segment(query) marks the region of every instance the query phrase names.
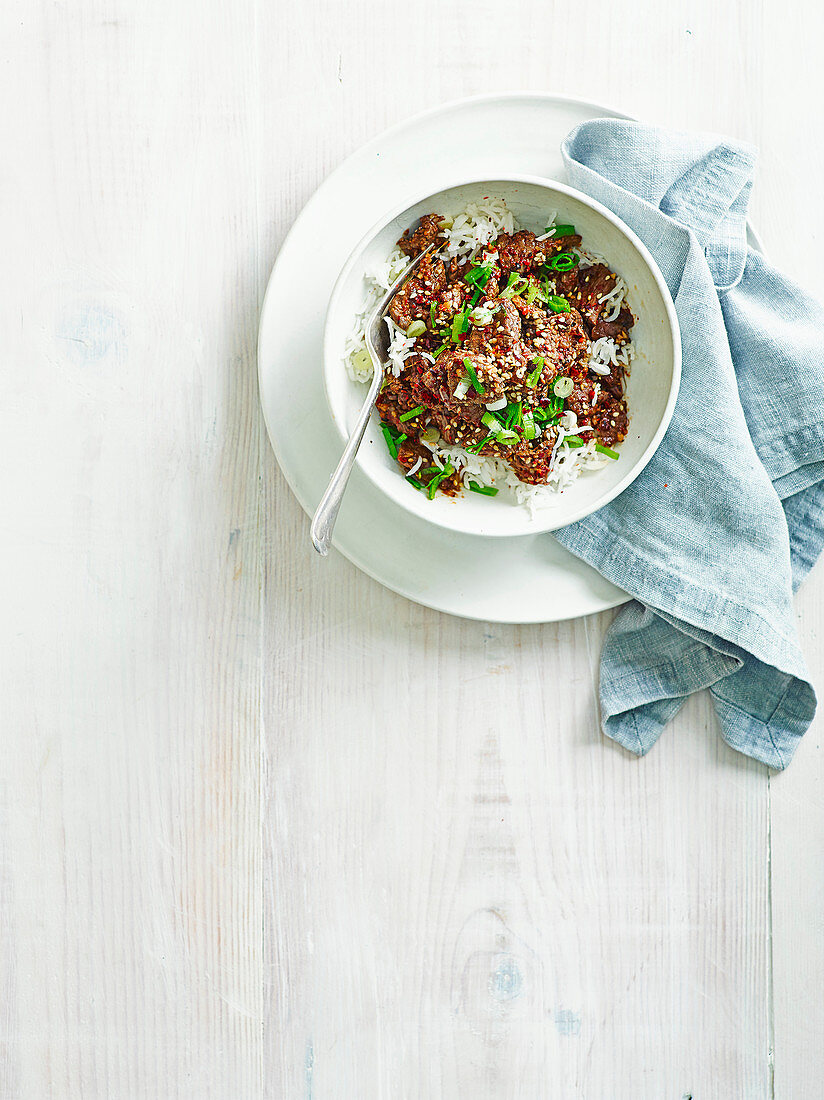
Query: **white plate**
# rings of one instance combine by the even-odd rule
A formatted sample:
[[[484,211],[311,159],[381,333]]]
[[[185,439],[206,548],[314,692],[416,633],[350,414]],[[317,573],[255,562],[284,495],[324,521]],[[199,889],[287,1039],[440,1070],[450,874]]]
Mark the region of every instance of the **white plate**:
[[[284,242],[271,275],[261,313],[258,352],[260,389],[265,422],[281,469],[304,510],[311,515],[340,456],[341,444],[330,418],[322,385],[322,343],[324,312],[331,290],[350,251],[382,212],[410,190],[437,190],[433,163],[440,179],[451,173],[478,178],[525,174],[566,180],[559,146],[569,129],[594,117],[628,117],[595,104],[550,95],[517,93],[465,99],[425,113],[388,130],[353,154],[324,181],[303,209]],[[557,621],[602,611],[627,601],[630,597],[565,550],[548,534],[489,540],[438,528],[394,505],[356,467],[337,521],[334,544],[351,562],[384,585],[416,602],[456,615],[489,621],[525,623]]]

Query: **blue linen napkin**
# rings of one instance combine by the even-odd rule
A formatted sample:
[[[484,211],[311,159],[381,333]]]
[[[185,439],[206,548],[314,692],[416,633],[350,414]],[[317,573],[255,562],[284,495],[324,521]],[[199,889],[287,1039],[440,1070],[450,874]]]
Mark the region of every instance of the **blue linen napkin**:
[[[601,660],[600,696],[604,731],[634,753],[646,753],[691,692],[709,687],[725,740],[734,748],[774,768],[785,768],[814,715],[816,701],[797,635],[791,596],[824,547],[824,312],[819,305],[746,244],[746,215],[757,155],[752,147],[714,135],[677,133],[631,122],[603,119],[582,124],[569,134],[562,149],[571,184],[609,207],[631,226],[652,252],[672,293],[681,328],[683,360],[681,387],[672,422],[654,458],[635,482],[608,506],[555,534],[562,544],[636,598],[618,614],[606,637]]]

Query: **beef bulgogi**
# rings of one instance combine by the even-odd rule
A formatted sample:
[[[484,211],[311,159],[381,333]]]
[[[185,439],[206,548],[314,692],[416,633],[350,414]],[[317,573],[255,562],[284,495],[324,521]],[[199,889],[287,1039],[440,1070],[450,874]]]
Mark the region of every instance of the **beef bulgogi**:
[[[626,343],[635,320],[627,305],[613,306],[619,277],[601,262],[589,262],[572,225],[558,225],[545,240],[526,230],[501,234],[468,257],[443,259],[438,253],[444,219],[433,213],[403,235],[398,246],[410,258],[435,245],[389,305],[394,324],[415,341],[413,353],[405,358],[397,374],[388,369],[377,404],[387,445],[412,484],[434,496],[437,491],[453,496],[463,488],[462,471],[434,457],[445,444],[504,461],[522,482],[538,486],[548,481],[560,435],[569,449],[594,443],[596,450],[613,459],[627,432],[628,416],[624,390],[625,365],[613,363],[609,370],[590,368],[592,343],[606,337],[619,348]],[[468,488],[492,495],[497,489],[469,482]],[[574,434],[560,430],[564,424],[575,424]]]

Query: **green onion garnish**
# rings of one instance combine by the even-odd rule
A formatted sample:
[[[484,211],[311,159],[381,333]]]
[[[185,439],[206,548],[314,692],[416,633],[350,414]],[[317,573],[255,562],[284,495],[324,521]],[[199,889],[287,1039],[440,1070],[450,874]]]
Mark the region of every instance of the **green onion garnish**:
[[[430,325],[434,331],[435,324],[436,305],[433,301],[430,305]]]
[[[464,358],[463,362],[469,376],[472,387],[477,393],[481,394],[485,393],[485,389],[479,379],[475,368],[469,358]]]
[[[406,336],[412,338],[416,338],[426,332],[426,326],[424,321],[417,319],[419,320],[414,320],[406,331]]]
[[[449,341],[447,341],[440,346],[433,354],[433,358],[437,359],[440,354],[447,348]]]
[[[570,436],[564,436],[563,442],[567,444],[573,448],[577,448],[583,446],[585,442],[578,436],[572,435]]]
[[[482,486],[479,484],[471,481],[467,483],[470,491],[483,495],[489,496],[493,496],[497,494],[499,490],[493,486]]]
[[[596,442],[595,447],[596,451],[603,454],[611,459],[616,460],[620,457],[618,452],[606,446]]]
[[[429,482],[427,492],[428,498],[432,500],[439,486],[444,479],[448,477],[454,472],[454,468],[450,462],[447,462],[442,471],[435,470]]]
[[[554,237],[557,238],[575,235],[575,229],[574,225],[569,224],[556,225],[555,227]]]
[[[483,424],[488,428],[491,433],[498,433],[503,430],[503,426],[494,415],[491,411],[486,411],[481,418]]]
[[[389,451],[391,456],[396,461],[398,457],[398,446],[392,434],[391,428],[386,424],[382,422],[381,429],[383,434]]]
[[[522,411],[522,402],[512,402],[508,403],[506,411],[505,427],[508,429],[520,423]]]
[[[521,294],[529,284],[527,279],[512,271],[509,277],[506,288],[501,292],[500,297],[504,299],[510,299],[515,296]]]
[[[569,302],[565,299],[556,295],[551,295],[548,297],[547,304],[549,305],[550,309],[557,313],[565,313],[570,311],[570,307]]]
[[[464,314],[462,312],[458,312],[453,319],[451,327],[451,340],[457,343],[459,340],[459,336],[463,329]]]
[[[568,376],[560,376],[554,381],[553,388],[553,392],[556,397],[563,399],[567,397],[572,393],[574,386],[573,380]]]
[[[539,293],[538,285],[531,284],[528,288],[524,296],[527,304],[531,304],[535,300]]]
[[[525,411],[523,414],[523,421],[524,435],[527,440],[531,440],[535,438],[537,433],[536,425],[531,412]]]
[[[520,438],[516,432],[508,429],[505,429],[495,434],[495,438],[497,442],[507,446],[511,446],[517,444]]]
[[[537,364],[534,370],[527,376],[526,383],[529,388],[536,388],[544,367],[544,359],[541,355],[532,360]]]
[[[495,440],[495,435],[489,435],[476,445],[467,449],[472,453],[478,454],[487,444]]]
[[[492,267],[481,265],[477,266],[473,266],[464,276],[465,281],[478,288],[485,287],[492,273]]]
[[[471,299],[470,303],[473,308],[476,305],[481,295],[482,291],[480,287],[476,287]]]
[[[577,256],[570,252],[562,252],[551,258],[545,266],[552,270],[563,272],[569,271],[576,267],[579,261]]]
[[[425,409],[420,405],[400,415],[399,419],[402,423],[412,419],[422,413]]]

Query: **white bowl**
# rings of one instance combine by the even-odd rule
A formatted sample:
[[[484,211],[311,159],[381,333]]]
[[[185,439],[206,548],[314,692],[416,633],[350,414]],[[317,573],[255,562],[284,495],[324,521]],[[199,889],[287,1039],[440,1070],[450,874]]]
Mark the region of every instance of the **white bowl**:
[[[487,195],[503,197],[520,226],[542,233],[553,210],[559,223],[574,223],[585,250],[602,255],[628,285],[627,301],[637,319],[631,333],[636,354],[626,388],[630,420],[628,435],[620,447],[620,459],[599,470],[583,473],[570,487],[553,497],[553,503],[532,515],[505,490],[493,498],[466,492],[454,498],[439,494],[432,501],[408,484],[389,454],[380,428],[377,413],[373,413],[358,454],[358,465],[382,492],[407,510],[432,523],[461,532],[485,536],[517,536],[553,530],[579,520],[612,500],[638,476],[659,445],[673,413],[680,379],[681,355],[680,332],[671,296],[656,263],[638,237],[615,214],[580,192],[557,182],[527,176],[493,180],[461,182],[409,201],[379,220],[354,249],[337,280],[328,306],[324,338],[324,382],[332,419],[343,441],[348,438],[368,386],[349,380],[344,363],[344,345],[365,295],[364,273],[387,257],[403,231],[429,211],[451,216]]]

